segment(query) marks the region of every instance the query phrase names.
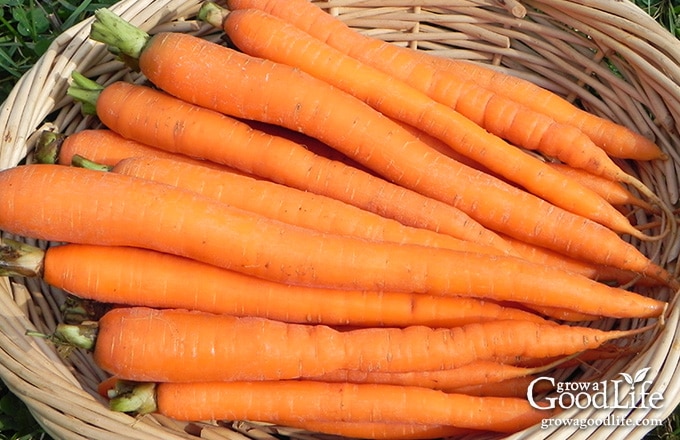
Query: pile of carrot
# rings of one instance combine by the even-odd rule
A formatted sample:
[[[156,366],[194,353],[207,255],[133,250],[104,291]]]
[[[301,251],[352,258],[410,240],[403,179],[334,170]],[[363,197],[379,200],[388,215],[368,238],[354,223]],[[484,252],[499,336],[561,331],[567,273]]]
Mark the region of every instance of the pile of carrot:
[[[68,93],[105,126],[63,135],[46,132],[35,151],[39,162],[0,171],[0,231],[54,243],[45,250],[5,239],[0,248],[0,275],[34,276],[83,300],[109,304],[96,321],[59,325],[51,339],[91,351],[95,363],[112,377],[100,385],[113,410],[140,414],[157,412],[179,420],[253,420],[355,438],[430,438],[487,432],[516,433],[560,412],[531,404],[526,393],[534,392],[537,403],[551,389],[531,385],[533,379],[580,363],[633,353],[662,324],[669,298],[680,289],[680,280],[631,243],[660,240],[677,227],[673,211],[650,189],[616,165],[616,160],[667,160],[665,153],[650,141],[621,126],[596,117],[527,82],[395,46],[357,33],[307,0],[229,0],[227,10],[206,2],[198,17],[224,31],[235,48],[173,31],[149,35],[104,9],[97,12],[90,36],[134,63],[149,82],[99,84],[75,72]],[[633,209],[658,217],[663,229],[653,232],[631,223]],[[596,330],[601,319],[652,324],[621,330]]]

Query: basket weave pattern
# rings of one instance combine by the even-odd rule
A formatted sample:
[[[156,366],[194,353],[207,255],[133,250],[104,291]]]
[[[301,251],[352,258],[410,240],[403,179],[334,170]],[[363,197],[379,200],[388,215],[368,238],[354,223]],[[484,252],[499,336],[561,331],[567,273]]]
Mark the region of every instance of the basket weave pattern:
[[[526,79],[566,97],[591,112],[628,126],[654,139],[672,159],[659,163],[620,163],[626,170],[636,175],[670,205],[678,206],[680,155],[678,128],[680,107],[680,44],[649,16],[627,1],[593,0],[562,1],[558,0],[338,0],[314,2],[324,9],[363,32],[400,45],[482,64]],[[55,327],[65,295],[35,280],[2,279],[0,285],[0,378],[24,400],[44,428],[57,439],[155,439],[194,438],[197,433],[214,438],[265,438],[274,433],[292,437],[314,437],[318,435],[253,423],[237,422],[218,425],[178,423],[155,415],[138,419],[109,411],[96,392],[97,383],[105,377],[86,354],[75,351],[65,358],[48,342],[24,335],[28,329],[49,333]],[[0,110],[0,170],[31,160],[37,133],[45,128],[68,134],[98,124],[95,119],[82,116],[79,108],[65,94],[71,72],[76,70],[104,85],[115,80],[143,81],[111,56],[103,46],[88,39],[90,20],[85,20],[59,37],[32,70],[22,78]],[[665,396],[663,410],[636,409],[620,416],[632,419],[665,418],[680,401],[680,375],[676,371],[680,348],[675,342],[679,312],[672,306],[662,331],[644,344],[644,350],[634,357],[603,361],[588,367],[563,372],[585,380],[599,380],[649,367],[649,377],[655,378],[652,390]],[[126,0],[115,5],[111,10],[150,33],[171,29],[217,40],[218,32],[193,20],[201,2],[172,0],[146,2]],[[680,241],[672,234],[659,242],[635,243],[640,249],[673,271],[680,251]],[[650,427],[621,426],[614,429],[603,427],[587,431],[582,435],[606,438],[641,438]],[[573,431],[535,428],[513,437],[567,438]],[[642,326],[644,322],[602,322],[603,328]],[[590,418],[595,410],[579,410],[565,412],[564,417]],[[638,225],[650,222],[644,213],[636,213]],[[650,291],[652,295],[668,300],[668,291]],[[33,243],[45,248],[49,243]]]

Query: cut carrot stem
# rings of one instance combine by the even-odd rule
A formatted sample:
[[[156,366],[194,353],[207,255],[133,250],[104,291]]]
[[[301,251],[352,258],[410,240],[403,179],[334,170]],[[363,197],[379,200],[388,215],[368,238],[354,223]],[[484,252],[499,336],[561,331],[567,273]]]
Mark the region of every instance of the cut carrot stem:
[[[173,255],[132,247],[67,244],[49,247],[46,251],[26,245],[1,250],[0,266],[12,266],[13,270],[4,272],[8,276],[41,276],[48,284],[97,303],[115,303],[162,308],[183,308],[236,316],[256,316],[288,322],[337,325],[405,327],[411,325],[423,325],[435,327],[450,327],[491,320],[512,319],[549,323],[535,314],[473,298],[436,296],[401,292],[383,292],[314,288],[271,282]],[[69,316],[93,319],[92,315],[80,306],[69,310]],[[4,257],[8,253],[19,257]]]
[[[612,317],[649,317],[662,315],[667,303],[631,292],[607,286],[582,276],[508,256],[498,256],[411,245],[369,241],[352,237],[327,234],[290,225],[226,205],[189,191],[139,178],[58,165],[37,164],[19,166],[0,171],[0,229],[25,237],[73,243],[140,247],[182,256],[272,281],[320,287],[478,297],[577,309],[581,312]],[[49,197],[41,197],[38,205],[34,196],[48,188]]]
[[[546,358],[572,355],[588,349],[596,348],[609,341],[632,337],[653,327],[621,331],[606,331],[585,327],[544,324],[515,320],[476,323],[454,328],[435,328],[416,326],[402,328],[368,328],[340,331],[327,326],[295,324],[254,317],[238,317],[205,313],[192,310],[164,309],[160,310],[143,307],[122,307],[112,309],[99,320],[96,338],[80,334],[80,326],[58,325],[57,336],[84,348],[94,345],[93,358],[99,367],[111,374],[127,380],[177,382],[292,379],[319,376],[336,370],[362,370],[372,372],[399,373],[457,368],[476,361],[507,357]]]

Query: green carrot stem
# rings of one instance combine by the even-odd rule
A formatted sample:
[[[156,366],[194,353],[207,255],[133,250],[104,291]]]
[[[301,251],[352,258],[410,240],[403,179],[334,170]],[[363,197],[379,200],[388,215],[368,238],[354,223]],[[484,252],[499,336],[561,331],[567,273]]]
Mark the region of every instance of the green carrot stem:
[[[45,164],[54,164],[58,162],[59,153],[61,146],[67,136],[64,134],[45,130],[40,135],[37,141],[35,149],[35,157],[37,162]]]
[[[102,164],[88,159],[78,154],[74,154],[72,158],[71,163],[72,166],[98,171],[108,172],[112,170],[113,166]]]
[[[129,413],[133,413],[140,415],[151,413],[157,410],[155,389],[156,383],[140,383],[131,385],[131,383],[124,381],[118,381],[114,391],[115,397],[110,398],[109,405],[110,409],[114,411]]]
[[[89,350],[94,349],[98,328],[97,322],[84,322],[80,324],[65,324],[61,323],[57,325],[53,338],[55,341],[78,348]]]
[[[71,76],[73,81],[67,91],[67,95],[71,97],[75,100],[81,103],[82,109],[82,113],[88,115],[96,115],[96,103],[99,96],[104,87],[92,80],[84,76],[78,72],[74,71]]]
[[[91,27],[90,36],[93,40],[101,42],[107,45],[109,50],[113,53],[134,59],[138,59],[145,46],[150,38],[149,34],[126,21],[108,9],[99,9],[94,12],[95,19]]]
[[[213,2],[207,1],[202,4],[197,15],[198,19],[212,26],[217,28],[221,28],[224,20],[229,12],[226,8],[223,8]]]
[[[9,276],[36,277],[41,275],[42,271],[45,252],[40,248],[9,239],[2,239],[0,242],[0,276]]]

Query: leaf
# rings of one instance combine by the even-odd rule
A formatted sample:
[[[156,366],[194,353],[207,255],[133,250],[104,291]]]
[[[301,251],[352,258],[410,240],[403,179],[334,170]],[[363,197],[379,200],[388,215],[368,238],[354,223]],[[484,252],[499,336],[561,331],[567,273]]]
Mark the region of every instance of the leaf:
[[[634,383],[632,376],[626,373],[622,372],[623,373],[619,373],[620,375],[624,377],[625,381],[631,385],[635,384]]]
[[[634,383],[636,383],[643,382],[647,374],[651,368],[652,367],[648,367],[642,369],[637,372],[635,376]]]

